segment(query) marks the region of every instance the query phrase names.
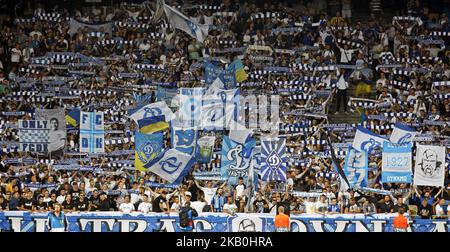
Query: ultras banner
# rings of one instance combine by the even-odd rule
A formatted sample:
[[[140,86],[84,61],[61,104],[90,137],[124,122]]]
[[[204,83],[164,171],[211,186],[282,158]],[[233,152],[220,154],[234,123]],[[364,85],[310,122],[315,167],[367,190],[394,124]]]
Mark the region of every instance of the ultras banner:
[[[68,226],[67,231],[72,232],[154,232],[159,230],[169,232],[180,232],[178,214],[161,214],[157,213],[143,214],[139,213],[125,214],[118,212],[100,212],[95,213],[67,213]],[[304,214],[291,217],[291,232],[393,232],[392,222],[396,214],[378,214],[366,216],[362,214],[339,214],[331,216],[327,216],[316,214]],[[232,216],[222,213],[200,213],[199,217],[195,219],[196,232],[274,232],[274,215],[268,214],[239,214]],[[0,212],[0,231],[29,232],[47,232],[46,224],[48,213],[32,213],[18,211],[6,212]],[[417,219],[410,222],[409,232],[449,232],[450,221],[446,219]]]

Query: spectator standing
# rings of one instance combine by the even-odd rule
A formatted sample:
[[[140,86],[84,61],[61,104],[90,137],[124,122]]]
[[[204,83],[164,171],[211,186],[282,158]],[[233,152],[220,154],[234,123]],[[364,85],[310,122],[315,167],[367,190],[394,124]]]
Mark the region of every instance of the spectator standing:
[[[290,217],[284,213],[284,208],[285,207],[282,206],[278,207],[278,213],[275,218],[275,226],[276,232],[289,232],[290,228]]]

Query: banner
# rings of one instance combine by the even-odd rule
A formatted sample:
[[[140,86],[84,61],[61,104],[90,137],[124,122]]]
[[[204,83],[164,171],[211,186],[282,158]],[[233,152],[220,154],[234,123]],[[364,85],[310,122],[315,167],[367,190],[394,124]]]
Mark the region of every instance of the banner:
[[[159,85],[157,86],[156,95],[156,100],[159,101],[164,101],[169,107],[173,106],[172,101],[173,101],[175,96],[179,93],[179,89],[177,88],[175,88],[163,87]]]
[[[212,158],[214,148],[215,140],[215,136],[202,136],[200,137],[199,137],[196,143],[195,157],[198,162],[203,163],[210,163]]]
[[[178,125],[183,128],[195,129],[199,129],[201,126],[201,119],[203,115],[202,102],[203,98],[204,88],[180,88],[179,103],[179,109],[177,113],[177,117]]]
[[[73,34],[77,33],[79,29],[86,29],[86,28],[90,31],[98,31],[100,32],[112,34],[113,22],[109,22],[101,24],[91,24],[78,21],[72,18],[70,20],[70,27],[68,31],[68,33],[72,36],[74,35]]]
[[[87,112],[81,111],[80,116],[80,152],[95,153],[104,153],[104,138],[105,134],[104,127],[104,116],[103,112]]]
[[[160,159],[155,161],[153,165],[148,164],[144,166],[149,171],[154,173],[162,178],[172,184],[180,184],[182,180],[188,173],[195,161],[192,156],[184,153],[175,149],[170,149],[165,151],[163,155]]]
[[[135,170],[146,171],[145,166],[152,163],[153,160],[158,160],[163,154],[163,133],[144,134],[139,132],[135,132]]]
[[[49,121],[50,125],[49,138],[48,151],[50,152],[62,149],[64,149],[66,142],[66,130],[65,111],[63,107],[58,109],[35,109],[35,120],[44,120]]]
[[[441,187],[444,185],[445,167],[446,167],[445,160],[445,155],[446,147],[426,145],[421,145],[417,144],[415,163],[414,180],[414,185],[432,186]]]
[[[351,188],[358,187],[363,187],[367,186],[368,172],[368,154],[365,150],[361,152],[349,146],[344,165],[343,170]]]
[[[383,145],[382,160],[382,176],[381,181],[384,183],[411,183],[412,167],[412,144],[397,144],[386,142],[385,141]]]
[[[179,151],[180,151],[187,154],[192,155],[194,154],[196,145],[197,137],[197,131],[193,129],[184,129],[173,124],[171,126],[171,146]]]
[[[228,178],[229,184],[233,185],[237,184],[238,178],[243,177],[245,181],[249,171],[248,171],[250,163],[250,156],[252,149],[256,146],[256,141],[253,139],[251,139],[244,144],[240,144],[231,140],[228,136],[224,136],[222,144],[221,170],[221,177]]]
[[[388,140],[384,138],[361,126],[357,126],[357,130],[354,139],[352,146],[352,147],[358,151],[363,151],[363,150],[369,153],[369,154],[374,150],[378,148],[382,148],[383,144],[383,142],[388,141]]]
[[[48,152],[49,137],[50,131],[50,125],[49,121],[45,120],[19,120],[19,125],[18,132],[20,147],[19,151],[23,152],[44,153]]]
[[[203,130],[212,130],[237,129],[237,123],[240,111],[240,92],[239,88],[226,90],[217,88],[213,89],[209,88],[203,97],[202,104],[201,119],[201,123]]]
[[[401,144],[408,143],[412,142],[412,141],[417,133],[415,130],[405,125],[400,123],[395,123],[394,128],[390,137],[389,140],[392,143],[396,143]]]
[[[139,120],[140,120],[145,118],[164,115],[167,122],[169,122],[175,118],[175,116],[171,110],[167,105],[165,101],[159,101],[161,102],[152,103],[144,106],[129,110],[128,112],[129,118],[133,119],[137,124]]]
[[[271,140],[270,139],[262,140],[261,143],[261,164],[260,162],[261,170],[260,172],[262,181],[286,181],[286,172],[287,168],[286,163],[286,138]]]
[[[179,29],[185,32],[192,37],[197,39],[199,42],[203,43],[204,39],[206,38],[208,34],[209,26],[204,24],[200,24],[197,22],[186,16],[174,8],[164,3],[164,12],[172,27]]]
[[[126,214],[119,212],[96,212],[84,213],[74,212],[66,214],[68,225],[68,232],[155,232],[159,231],[172,232],[178,232],[182,231],[179,225],[179,214],[152,213],[144,214],[137,212]],[[302,214],[298,215],[290,214],[290,232],[394,232],[393,219],[398,214],[375,214],[371,215],[357,214],[337,214],[333,215],[311,214]],[[195,232],[275,232],[274,214],[252,214],[238,213],[233,216],[223,213],[199,213],[198,217],[194,218]],[[48,232],[47,226],[48,212],[36,213],[31,213],[24,211],[6,211],[0,213],[0,231],[27,232]],[[409,221],[410,227],[406,230],[410,232],[449,232],[450,220],[446,219],[414,219]],[[235,242],[238,238],[242,242],[244,238],[249,241],[251,237],[235,237]],[[267,237],[263,242],[268,242]]]

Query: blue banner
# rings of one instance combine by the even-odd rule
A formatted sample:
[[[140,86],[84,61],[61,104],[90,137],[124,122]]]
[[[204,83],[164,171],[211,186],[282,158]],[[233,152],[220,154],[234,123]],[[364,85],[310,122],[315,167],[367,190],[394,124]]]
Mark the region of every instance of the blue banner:
[[[286,181],[286,172],[287,168],[286,161],[286,139],[279,139],[275,140],[263,140],[261,143],[261,177],[263,181]]]
[[[124,214],[120,212],[91,212],[89,213],[67,213],[66,216],[68,224],[66,230],[70,232],[154,232],[158,231],[177,232],[181,231],[178,214],[151,213],[147,214],[136,212],[129,214]],[[398,214],[376,214],[372,215],[356,214],[337,214],[333,215],[307,214],[295,215],[291,214],[290,232],[393,232],[393,218]],[[247,214],[239,213],[233,216],[222,213],[199,213],[199,217],[194,219],[195,232],[274,232],[274,214]],[[47,225],[48,213],[31,213],[19,211],[0,212],[0,231],[29,232],[48,232]],[[446,219],[413,219],[407,232],[449,232],[450,220]]]
[[[241,144],[231,140],[228,136],[224,136],[222,146],[221,169],[221,177],[228,178],[228,182],[232,185],[237,184],[239,177],[243,177],[245,182],[248,176],[249,172],[250,161],[252,149],[256,146],[256,141],[251,137],[245,144]]]
[[[383,146],[382,159],[382,176],[381,181],[384,183],[411,183],[412,171],[412,144],[396,144],[384,142]]]
[[[197,136],[197,131],[193,129],[185,129],[177,127],[172,124],[171,127],[171,142],[172,148],[174,148],[180,151],[190,155],[193,155],[195,151]]]
[[[350,184],[350,188],[359,187],[363,187],[367,186],[368,172],[368,153],[364,151],[360,152],[353,148],[349,146],[344,165],[343,170]]]

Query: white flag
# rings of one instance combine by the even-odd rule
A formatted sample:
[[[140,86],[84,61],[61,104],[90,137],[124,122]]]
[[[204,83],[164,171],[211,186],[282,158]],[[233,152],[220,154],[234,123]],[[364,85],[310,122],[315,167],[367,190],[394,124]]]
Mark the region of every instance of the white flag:
[[[171,25],[176,28],[188,33],[191,37],[196,38],[199,42],[203,43],[204,39],[206,38],[208,34],[209,26],[204,24],[200,24],[186,16],[174,8],[164,3],[164,11]]]
[[[105,133],[104,128],[104,116],[103,112],[87,112],[81,111],[80,118],[80,152],[97,153],[104,153],[104,137]]]
[[[379,135],[372,132],[364,127],[358,126],[357,129],[352,146],[352,147],[358,151],[366,151],[370,154],[374,149],[383,147],[383,143],[388,140],[384,138]]]
[[[446,147],[440,146],[417,145],[417,149],[415,162],[414,183],[416,185],[441,187],[444,183],[445,169],[446,166],[445,161],[445,155]]]
[[[192,155],[187,154],[175,149],[168,149],[164,154],[162,158],[155,162],[150,167],[146,167],[150,171],[154,173],[171,183],[179,184],[183,178],[186,176],[193,164],[194,164],[195,160]]]
[[[129,117],[129,118],[133,119],[137,124],[139,119],[140,120],[145,118],[164,115],[165,117],[165,121],[168,122],[174,119],[175,119],[175,115],[167,105],[165,101],[159,101],[161,102],[152,103],[137,109],[130,110],[128,111]]]
[[[405,125],[398,123],[394,124],[394,128],[389,140],[392,143],[404,144],[409,143],[411,142],[417,133],[415,130]]]

